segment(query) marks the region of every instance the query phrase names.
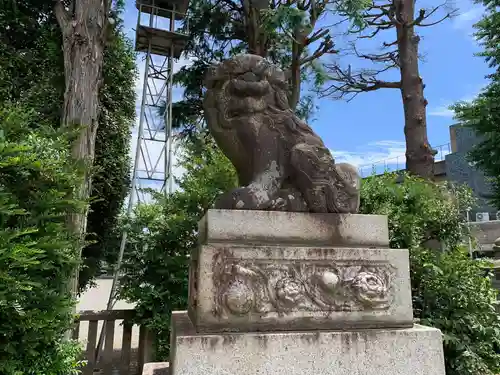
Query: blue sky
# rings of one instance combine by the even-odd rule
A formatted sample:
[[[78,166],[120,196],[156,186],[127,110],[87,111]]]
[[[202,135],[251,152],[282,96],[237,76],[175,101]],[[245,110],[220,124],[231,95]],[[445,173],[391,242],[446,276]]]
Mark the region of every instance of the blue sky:
[[[456,0],[455,5],[458,10],[458,15],[435,26],[419,29],[417,33],[421,36],[420,51],[425,60],[420,63],[420,72],[426,86],[425,95],[429,103],[427,112],[428,134],[431,145],[437,146],[449,143],[449,127],[453,122],[452,113],[446,108],[453,102],[472,99],[486,83],[484,76],[488,73],[487,66],[481,58],[473,56],[480,48],[472,36],[473,30],[472,25],[480,19],[483,10],[469,0]],[[377,162],[384,159],[397,157],[400,164],[404,164],[404,139],[403,128],[404,124],[403,109],[399,90],[391,89],[385,89],[374,92],[361,94],[349,102],[339,100],[321,99],[316,101],[318,108],[311,125],[323,139],[332,152],[337,161],[347,161],[359,166]],[[128,35],[134,39],[137,14],[133,1],[127,1],[125,16],[125,23]],[[362,52],[372,52],[382,40],[390,41],[394,40],[394,31],[387,31],[383,38],[365,45]],[[430,0],[419,0],[417,7],[427,7],[426,2],[436,4]],[[140,75],[144,72],[143,63],[139,55],[138,64]],[[137,90],[139,95],[143,84],[140,78],[137,83]],[[336,44],[341,48],[346,41],[339,39]],[[397,70],[387,77],[397,78]],[[187,61],[182,59],[177,64],[178,68]],[[446,145],[441,151],[447,152]],[[325,19],[325,25],[331,20]]]

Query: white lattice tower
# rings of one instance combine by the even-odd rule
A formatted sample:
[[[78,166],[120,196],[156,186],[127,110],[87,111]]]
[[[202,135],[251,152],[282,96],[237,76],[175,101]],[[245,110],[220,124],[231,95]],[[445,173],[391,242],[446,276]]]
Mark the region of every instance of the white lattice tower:
[[[172,97],[174,60],[180,57],[187,40],[187,34],[178,31],[181,22],[184,18],[189,1],[155,0],[140,0],[135,4],[139,11],[136,32],[136,51],[144,53],[145,60],[141,106],[134,163],[132,187],[129,202],[129,207],[147,200],[148,194],[144,192],[144,188],[151,188],[168,194],[172,188]],[[159,112],[164,108],[164,115],[160,117]]]

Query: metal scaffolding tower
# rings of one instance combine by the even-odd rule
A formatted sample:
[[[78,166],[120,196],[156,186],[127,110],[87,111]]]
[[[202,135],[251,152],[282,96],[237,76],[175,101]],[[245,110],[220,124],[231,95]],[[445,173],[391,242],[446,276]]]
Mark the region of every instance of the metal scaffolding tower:
[[[187,42],[187,34],[176,30],[176,22],[184,19],[189,0],[138,0],[135,5],[139,11],[136,32],[136,51],[146,53],[140,115],[131,189],[127,210],[127,215],[131,214],[134,204],[143,202],[141,189],[148,187],[157,190],[154,185],[165,193],[170,193],[173,179],[171,175],[172,165],[172,83],[174,59],[179,58]],[[107,309],[111,309],[114,302],[114,296],[119,274],[119,270],[127,240],[127,233],[123,232],[121,241],[119,254]],[[161,107],[165,108],[163,120],[159,114]],[[144,27],[144,19],[148,21]],[[144,187],[144,182],[150,184]]]
[[[145,53],[145,62],[141,104],[131,193],[129,207],[146,200],[143,189],[150,188],[167,193],[171,192],[173,180],[171,173],[172,165],[172,82],[174,59],[179,58],[187,41],[187,35],[179,30],[179,22],[184,19],[189,0],[138,0],[135,7],[139,10],[136,32],[136,51]],[[164,114],[163,119],[159,114],[164,107]]]
[[[174,60],[180,57],[186,45],[188,36],[182,30],[182,22],[185,18],[189,0],[136,0],[136,7],[138,11],[135,50],[139,52],[145,53],[145,59],[142,94],[132,179],[131,189],[126,213],[130,215],[135,204],[142,203],[147,200],[147,193],[143,192],[144,187],[162,191],[166,194],[171,192],[173,180],[172,171],[172,97]],[[127,241],[127,232],[123,232],[120,247],[118,259],[114,272],[113,281],[107,307],[107,311],[113,308],[120,268]],[[100,355],[105,328],[103,324],[96,352],[96,361]],[[159,115],[164,108],[164,115]]]

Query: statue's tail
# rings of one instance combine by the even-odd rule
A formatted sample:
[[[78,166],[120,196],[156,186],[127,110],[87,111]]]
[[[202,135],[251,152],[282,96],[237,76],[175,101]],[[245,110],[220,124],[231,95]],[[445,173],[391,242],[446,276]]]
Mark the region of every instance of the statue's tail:
[[[295,146],[291,151],[291,163],[295,170],[297,184],[303,195],[311,212],[352,213],[357,213],[359,208],[360,196],[360,177],[356,169],[351,165],[345,163],[335,164],[334,160],[329,151],[325,147],[310,145],[303,143]]]

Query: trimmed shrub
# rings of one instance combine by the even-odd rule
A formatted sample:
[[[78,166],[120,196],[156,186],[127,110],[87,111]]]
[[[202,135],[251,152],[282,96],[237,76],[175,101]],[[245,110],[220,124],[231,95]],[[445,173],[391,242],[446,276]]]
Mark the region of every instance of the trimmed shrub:
[[[35,132],[28,126],[31,113],[24,113],[21,109],[3,108],[0,112],[0,186],[0,373],[7,375],[29,374],[33,375],[66,374],[74,373],[78,365],[79,347],[74,343],[64,341],[64,335],[72,325],[74,301],[71,296],[69,285],[77,264],[75,250],[78,242],[68,234],[65,225],[65,213],[78,212],[84,205],[69,199],[79,177],[75,167],[69,163],[69,146],[63,137],[40,128]]]
[[[492,287],[490,265],[484,261],[471,259],[462,244],[464,236],[468,235],[465,216],[461,214],[474,203],[470,189],[463,187],[457,188],[444,184],[435,184],[418,178],[405,175],[401,178],[393,174],[365,178],[362,188],[362,213],[388,215],[391,245],[394,248],[408,248],[410,252],[411,279],[414,315],[423,324],[441,329],[444,335],[444,346],[447,375],[491,375],[500,373],[500,357],[497,353],[500,348],[500,319],[495,309],[497,291]],[[437,249],[435,243],[440,243],[443,249]]]

